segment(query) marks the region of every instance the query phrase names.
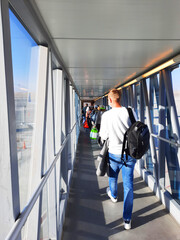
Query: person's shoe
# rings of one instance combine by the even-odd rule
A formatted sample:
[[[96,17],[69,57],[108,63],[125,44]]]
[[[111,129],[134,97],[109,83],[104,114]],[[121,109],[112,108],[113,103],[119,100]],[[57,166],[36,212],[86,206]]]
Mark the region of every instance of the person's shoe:
[[[108,196],[109,196],[112,201],[112,202],[116,203],[118,199],[116,198],[118,197],[114,198],[111,194],[111,192],[109,187],[107,187],[106,192]]]
[[[124,221],[124,229],[128,230],[131,229],[131,221],[130,220],[128,221]]]

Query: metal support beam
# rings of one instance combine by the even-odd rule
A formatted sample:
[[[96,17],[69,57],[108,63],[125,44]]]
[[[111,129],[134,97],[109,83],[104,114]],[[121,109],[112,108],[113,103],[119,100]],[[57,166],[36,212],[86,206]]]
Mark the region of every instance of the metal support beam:
[[[150,134],[150,146],[151,152],[152,162],[154,166],[153,170],[153,174],[156,180],[158,186],[158,170],[157,159],[155,147],[154,140],[151,134],[153,132],[152,129],[152,122],[151,118],[149,105],[148,100],[148,96],[147,92],[146,81],[144,81],[146,80],[142,81],[142,86],[144,97],[144,98],[146,109],[147,123],[149,128]]]
[[[33,133],[32,154],[30,164],[31,162],[30,169],[30,182],[29,197],[33,194],[41,179],[41,175],[42,171],[41,168],[43,152],[43,138],[44,134],[45,114],[46,90],[46,86],[48,69],[48,48],[40,46],[32,48],[31,69],[30,73],[33,73],[33,69],[35,68],[35,64],[37,64],[37,68],[38,70],[35,77],[36,77],[37,87],[36,107],[35,112],[35,124]],[[37,201],[37,205],[33,209],[32,213],[28,219],[27,226],[27,239],[32,240],[37,238],[38,213],[39,205]]]
[[[166,136],[166,119],[165,112],[166,100],[165,91],[165,87],[163,79],[162,71],[160,72],[159,81],[159,124],[158,129],[159,131],[158,136],[162,138],[165,138]],[[159,139],[159,143],[158,162],[158,174],[159,184],[162,189],[164,189],[165,179],[165,150],[164,152],[165,146],[165,142],[160,140]]]
[[[10,30],[9,15],[8,0],[0,0],[0,60],[1,58],[0,65],[0,119],[1,133],[0,156],[0,174],[1,178],[0,193],[0,211],[1,213],[0,218],[1,234],[1,238],[4,239],[11,227],[13,223],[17,218],[20,212],[19,188],[18,173],[17,147],[16,140],[16,130],[14,94],[13,73],[12,66],[11,49]]]

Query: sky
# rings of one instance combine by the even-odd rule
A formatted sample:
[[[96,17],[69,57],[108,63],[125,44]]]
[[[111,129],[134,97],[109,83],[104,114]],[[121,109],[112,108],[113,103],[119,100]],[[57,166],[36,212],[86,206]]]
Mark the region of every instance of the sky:
[[[28,80],[29,82],[29,71],[30,65],[31,51],[32,47],[37,46],[37,44],[30,35],[24,27],[12,12],[13,11],[9,10],[10,17],[10,21],[11,41],[12,55],[13,71],[14,85],[15,91],[25,91],[25,89],[28,89],[29,85]],[[31,82],[30,86],[36,86],[36,83],[32,84]],[[33,79],[30,81],[34,81]],[[29,90],[32,91],[33,89]]]

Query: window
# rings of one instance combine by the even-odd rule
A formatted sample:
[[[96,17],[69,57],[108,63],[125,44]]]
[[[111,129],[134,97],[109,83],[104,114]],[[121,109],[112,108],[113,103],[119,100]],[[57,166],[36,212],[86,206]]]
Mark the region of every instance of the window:
[[[179,68],[174,69],[171,74],[172,74],[172,84],[174,96],[176,106],[177,112],[179,122],[180,124],[180,67],[177,67]]]
[[[172,142],[172,143],[166,143],[165,150],[165,162],[166,166],[165,173],[165,187],[172,195],[174,199],[179,200],[180,200],[180,184],[178,180],[178,176],[179,172],[178,167],[179,166],[178,161],[178,149],[173,143],[174,142],[178,141],[177,140],[177,138],[176,134],[173,133],[172,127],[171,116],[169,108],[167,101],[167,97],[166,99],[166,138]]]
[[[142,101],[143,107],[144,111],[143,109],[144,113],[143,112],[144,121],[143,122],[147,124],[147,117],[148,111],[147,113],[145,98],[144,93],[142,90],[143,94],[142,93],[143,97],[143,99],[142,100],[144,101]],[[150,90],[150,78],[145,79],[147,80],[143,80],[146,81],[147,94],[148,100],[149,102]]]
[[[76,123],[78,119],[79,119],[80,113],[80,103],[78,95],[75,93],[75,113],[76,115],[75,118]],[[79,126],[78,122],[76,126],[76,142],[77,144],[80,129]]]
[[[158,135],[159,127],[159,73],[158,75],[154,75],[150,78],[150,82],[149,87],[150,88],[149,92],[150,106],[150,110],[152,125],[152,130],[155,135]],[[158,143],[158,140],[155,136],[154,141],[155,147],[156,149],[156,153],[158,157],[159,146]]]
[[[40,238],[41,240],[45,240],[49,239],[49,219],[48,198],[48,188],[47,184],[46,184],[43,189],[42,194],[42,201],[41,218],[41,223],[40,234]]]
[[[28,190],[29,169],[31,160],[32,140],[33,132],[35,123],[34,118],[36,99],[36,80],[32,77],[31,73],[36,67],[31,63],[32,49],[37,45],[36,43],[10,9],[9,11],[10,19],[11,40],[12,56],[13,72],[14,86],[15,108],[16,120],[16,136],[17,142],[18,164],[19,177],[20,199],[20,206],[22,210],[27,202]]]
[[[136,84],[134,89],[135,89],[136,104],[136,109],[135,109],[138,121],[139,119],[140,121],[140,83],[138,83]]]
[[[153,133],[157,135],[158,133],[159,116],[159,76],[156,75],[152,77],[150,83],[150,108],[152,124],[153,129]]]
[[[126,88],[127,94],[127,106],[131,106],[131,101],[130,92],[130,88],[128,87]]]

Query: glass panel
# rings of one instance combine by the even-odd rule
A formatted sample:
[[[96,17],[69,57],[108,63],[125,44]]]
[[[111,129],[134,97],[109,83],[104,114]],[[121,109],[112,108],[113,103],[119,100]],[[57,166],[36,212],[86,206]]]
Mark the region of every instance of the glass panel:
[[[60,119],[58,118],[59,116],[59,111],[57,111],[57,108],[60,108],[61,110],[61,104],[59,94],[61,94],[61,90],[60,85],[62,84],[59,78],[58,80],[57,77],[54,76],[54,72],[53,75],[53,77],[51,82],[53,91],[53,98],[54,106],[53,104],[54,124],[55,128],[54,132],[55,138],[54,137],[55,145],[54,149],[56,154],[58,153],[60,147],[59,140],[60,137],[59,128],[57,128],[57,125],[61,123],[59,123]],[[51,99],[48,99],[48,101],[51,101]],[[57,92],[59,93],[57,96]]]
[[[135,110],[136,112],[137,118],[139,121],[140,117],[140,83],[137,83],[135,86],[135,90],[136,104],[137,106]]]
[[[103,99],[103,104],[106,110],[106,106],[108,106],[108,99],[109,98],[105,97]]]
[[[178,116],[179,124],[180,122],[180,67],[177,68],[172,71],[172,84],[174,96],[176,107]]]
[[[168,171],[167,158],[165,158],[165,184],[164,182],[165,186],[165,189],[171,194],[172,194],[170,180],[169,172]]]
[[[149,90],[150,108],[151,119],[152,125],[152,129],[154,134],[158,135],[159,121],[159,74],[157,75],[155,75],[150,78],[149,86]],[[156,156],[158,156],[159,147],[158,143],[158,140],[155,136],[153,139],[155,146],[156,152]],[[149,168],[152,173],[152,163],[150,160],[149,164]]]
[[[56,239],[56,219],[55,200],[56,195],[55,186],[55,178],[59,180],[58,176],[59,176],[58,170],[60,169],[56,167],[55,167],[53,171],[51,173],[42,191],[42,204],[41,209],[40,228],[40,240],[43,240]],[[49,168],[50,162],[48,158],[47,157],[47,147],[46,149],[47,144],[45,142],[45,147],[44,166],[44,174]],[[57,164],[56,162],[56,165],[57,166],[60,160],[59,159]],[[57,171],[57,175],[56,176],[55,171]]]
[[[44,146],[44,156],[43,154],[44,159],[44,163],[43,174],[45,174],[45,173],[48,169],[49,168],[47,160],[47,151],[46,147],[47,145],[46,144],[47,132],[46,135]]]
[[[151,78],[150,85],[150,110],[152,123],[153,131],[154,134],[158,135],[159,118],[159,75],[157,76],[153,76],[153,78]]]
[[[146,80],[146,84],[147,88],[148,100],[150,97],[150,78],[147,78]]]
[[[127,94],[127,106],[131,106],[130,97],[130,91],[129,87],[126,88]]]
[[[143,122],[147,124],[147,116],[146,105],[145,98],[143,90],[143,86],[142,89],[142,97],[143,95],[142,101],[144,113],[143,115],[144,117],[144,121]],[[149,89],[148,85],[149,87],[149,79],[150,78],[146,79],[146,83],[147,91]],[[148,95],[148,102],[149,100],[149,93]],[[148,94],[148,91],[147,92]]]
[[[152,173],[153,173],[153,165],[152,161],[151,152],[149,148],[148,150],[144,157],[142,158],[145,159],[144,164],[145,169],[146,169]]]
[[[75,92],[75,112],[76,116],[75,120],[77,124],[76,127],[76,142],[77,144],[80,128],[79,130],[79,125],[77,121],[80,114],[79,108],[80,109],[79,103],[79,99],[77,94]]]
[[[37,200],[27,219],[27,220],[23,227],[21,231],[21,239],[23,240],[27,240],[32,239],[32,234],[33,232],[37,230],[37,235],[39,230],[40,238],[35,237],[33,239],[48,240],[53,239],[57,239],[56,234],[56,216],[55,195],[55,171],[52,171],[51,176],[50,174],[49,178],[42,191],[42,205],[40,221],[39,225],[36,225],[32,224],[33,219],[37,217],[39,215],[34,213],[39,209],[40,196]],[[47,161],[46,160],[43,164],[47,166]],[[38,231],[38,227],[40,228]]]
[[[180,181],[179,183],[178,178],[179,170],[177,169],[178,163],[178,149],[175,145],[167,143],[166,142],[165,150],[166,160],[165,179],[165,186],[166,190],[170,192],[172,195],[172,197],[180,203]]]
[[[155,146],[156,154],[157,159],[158,159],[159,153],[159,142],[160,140],[155,137],[153,137],[154,142]]]
[[[128,99],[127,88],[123,88],[122,91],[121,102],[122,106],[127,107],[128,107]]]
[[[9,11],[10,19],[11,39],[13,72],[14,86],[15,105],[16,121],[16,132],[17,142],[18,162],[19,178],[20,192],[20,206],[22,211],[27,201],[28,187],[28,181],[30,165],[31,154],[32,146],[32,140],[34,125],[35,124],[34,119],[35,108],[36,100],[35,102],[36,90],[36,80],[30,77],[30,70],[31,60],[32,48],[37,45],[19,21],[11,11]]]
[[[40,240],[45,240],[49,239],[49,224],[48,207],[48,199],[47,184],[46,184],[43,189],[42,194],[42,203],[41,220],[40,236]]]
[[[38,209],[39,201],[40,198],[38,198],[36,202],[27,219],[22,229],[21,230],[21,238],[17,238],[15,239],[27,240],[32,239],[32,233],[36,233],[34,232],[39,230],[37,229],[32,229],[35,227],[37,228],[38,226],[34,226],[34,224],[31,224],[32,220],[33,220],[35,215],[35,211]],[[37,239],[37,236],[33,236],[36,237],[33,239]]]
[[[170,185],[166,186],[168,191],[171,193],[172,193],[173,198],[177,200],[180,200],[180,183],[178,180],[179,171],[178,168],[179,165],[178,160],[178,149],[175,145],[168,143],[166,143],[165,150],[166,160],[167,168],[165,176],[165,183],[168,183],[166,182],[170,181]],[[166,138],[172,142],[176,142],[177,141],[177,137],[176,134],[173,133],[172,126],[171,117],[169,109],[167,102],[167,98],[166,101]]]
[[[143,158],[144,159],[145,159],[144,167],[150,172],[153,174],[153,168],[152,157],[150,147],[149,149]],[[142,92],[142,108],[144,111],[144,115],[143,113],[144,119],[144,123],[148,124],[147,123],[147,113],[146,108],[145,97],[143,91]],[[148,96],[148,100],[149,100],[150,94],[150,78],[147,78],[146,80],[147,92]]]
[[[167,139],[172,141],[173,142],[177,142],[177,138],[176,134],[173,133],[171,118],[171,116],[169,108],[167,101],[167,97],[166,100],[166,110],[165,108],[166,114],[166,137]]]

